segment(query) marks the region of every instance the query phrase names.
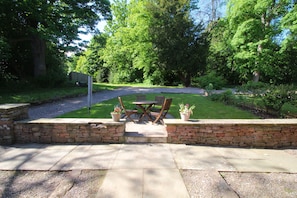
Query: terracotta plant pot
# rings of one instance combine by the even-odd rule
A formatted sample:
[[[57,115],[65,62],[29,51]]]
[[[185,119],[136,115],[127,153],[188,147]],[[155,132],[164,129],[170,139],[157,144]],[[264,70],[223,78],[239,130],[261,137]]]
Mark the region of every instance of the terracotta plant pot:
[[[187,114],[181,113],[180,112],[181,120],[186,121],[188,121],[190,117],[190,113]]]
[[[118,122],[119,122],[121,115],[122,114],[115,113],[111,113],[111,114],[113,121]]]

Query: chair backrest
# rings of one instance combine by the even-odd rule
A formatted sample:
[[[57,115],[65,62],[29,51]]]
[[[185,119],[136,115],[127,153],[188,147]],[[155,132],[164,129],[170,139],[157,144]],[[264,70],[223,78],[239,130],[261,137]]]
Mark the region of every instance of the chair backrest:
[[[155,123],[160,121],[164,119],[162,118],[165,118],[170,108],[172,102],[172,98],[165,98],[164,102],[162,106],[161,110],[156,117],[156,118],[154,122]]]
[[[164,103],[165,97],[166,96],[155,96],[155,101],[157,101],[156,105],[162,105]]]
[[[136,95],[136,101],[145,101],[146,99],[146,95]]]
[[[121,97],[118,97],[119,102],[120,102],[121,107],[125,112],[126,110]]]
[[[172,102],[172,98],[166,98],[164,101],[162,108],[165,112],[165,110],[168,111],[169,110]]]

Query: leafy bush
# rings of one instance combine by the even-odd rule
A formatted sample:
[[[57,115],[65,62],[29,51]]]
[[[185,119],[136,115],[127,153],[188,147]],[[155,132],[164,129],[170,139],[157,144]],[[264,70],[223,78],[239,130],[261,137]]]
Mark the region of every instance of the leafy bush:
[[[213,93],[213,84],[211,83],[209,83],[209,85],[205,87],[205,89],[208,95],[212,95]]]
[[[214,85],[213,86],[213,89],[220,89],[226,86],[227,82],[223,77],[219,75],[215,72],[212,71],[204,76],[199,77],[195,79],[193,79],[193,84],[198,84],[199,87],[205,88],[210,84]]]
[[[0,80],[1,84],[0,86],[5,82],[13,79],[13,75],[8,72],[8,61],[11,57],[12,56],[11,53],[10,45],[9,45],[7,40],[4,37],[0,36]]]
[[[263,91],[267,88],[268,84],[261,82],[249,81],[245,84],[244,84],[237,89],[240,91],[246,92],[250,91],[255,94],[257,95],[261,93],[263,93]]]
[[[102,68],[104,67],[100,68],[99,67],[98,71],[95,72],[94,76],[96,80],[96,82],[108,82],[108,78],[109,70],[106,68]]]
[[[54,69],[52,68],[48,70],[46,75],[43,75],[38,77],[34,79],[35,84],[42,88],[49,88],[58,87],[64,83],[65,83],[67,78],[66,71],[65,73],[62,69],[56,68]]]
[[[231,90],[228,90],[220,94],[212,94],[210,97],[211,100],[213,101],[217,101],[222,102],[226,104],[234,104],[235,102],[235,97],[232,92]]]
[[[282,107],[285,103],[294,101],[296,97],[296,91],[295,91],[293,86],[289,85],[281,85],[277,86],[270,86],[270,88],[266,90],[266,92],[265,93],[261,95],[262,99],[267,111],[270,112],[272,111],[278,114],[280,114],[280,112]]]

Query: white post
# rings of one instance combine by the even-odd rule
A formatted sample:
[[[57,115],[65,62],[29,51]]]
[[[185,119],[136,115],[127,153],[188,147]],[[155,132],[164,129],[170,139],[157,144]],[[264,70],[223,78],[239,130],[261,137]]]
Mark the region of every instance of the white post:
[[[90,113],[92,102],[92,77],[90,76],[88,76],[88,105],[89,115]]]

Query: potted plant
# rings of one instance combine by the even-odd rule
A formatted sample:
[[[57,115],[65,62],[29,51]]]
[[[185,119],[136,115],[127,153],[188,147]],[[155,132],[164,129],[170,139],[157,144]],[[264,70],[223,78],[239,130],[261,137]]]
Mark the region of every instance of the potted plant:
[[[181,103],[180,105],[179,103],[180,110],[179,108],[180,115],[182,120],[185,121],[189,120],[191,114],[193,114],[193,110],[195,107],[195,105],[190,106],[189,104],[185,104]]]
[[[116,105],[115,107],[114,105],[114,109],[111,113],[111,114],[113,121],[119,122],[121,115],[122,110],[120,106]]]

